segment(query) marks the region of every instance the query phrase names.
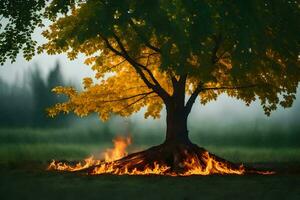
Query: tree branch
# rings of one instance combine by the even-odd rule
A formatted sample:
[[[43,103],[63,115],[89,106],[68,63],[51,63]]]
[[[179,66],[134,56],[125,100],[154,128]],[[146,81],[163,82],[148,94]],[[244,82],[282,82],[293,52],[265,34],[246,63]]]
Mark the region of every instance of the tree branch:
[[[174,90],[176,86],[178,81],[174,75],[170,75],[173,87],[173,91]]]
[[[150,94],[147,94],[145,95],[133,102],[129,104],[117,112],[117,113],[121,113],[120,112],[127,109],[138,102],[142,100],[143,100],[143,99],[148,97],[149,99],[148,95]],[[151,98],[156,96],[157,95],[151,97]]]
[[[196,88],[194,92],[193,92],[185,106],[186,111],[187,115],[191,110],[194,103],[200,92],[208,90],[231,90],[244,89],[249,88],[256,87],[259,85],[257,84],[246,85],[240,86],[225,86],[219,87],[203,88],[203,85],[199,84]]]
[[[110,67],[109,69],[112,69],[117,67],[126,61],[128,60],[124,59],[123,60],[116,64]]]
[[[149,89],[147,86],[143,85],[140,86],[130,87],[123,90],[123,91],[127,91],[140,88],[148,88]],[[97,96],[101,97],[106,96],[108,95],[111,95],[113,93],[110,92],[106,92],[108,93],[100,93],[102,94]]]
[[[122,57],[130,63],[135,69],[149,89],[153,89],[154,87],[154,85],[147,79],[145,75],[142,71],[142,70],[136,67],[135,64],[132,59],[128,56],[127,56],[121,52],[120,52],[113,47],[112,46],[107,38],[102,35],[100,35],[100,36],[104,41],[107,47],[108,48],[114,53],[117,55]],[[125,51],[124,47],[123,48]]]
[[[194,91],[191,95],[187,102],[185,106],[185,113],[188,114],[189,114],[195,101],[199,94],[202,88],[203,84],[201,83],[200,82]]]
[[[179,83],[183,84],[185,86],[186,81],[187,77],[187,74],[182,74],[184,75],[181,75],[179,79]]]
[[[128,100],[136,97],[148,95],[154,93],[154,91],[149,91],[151,92],[147,92],[139,94],[133,95],[131,96],[118,99],[107,100],[105,101],[99,101],[102,103],[107,103],[121,101]]]
[[[154,55],[158,55],[158,53],[143,53],[143,54],[146,54],[145,56],[140,56],[135,58],[136,60],[139,60],[139,59],[144,59],[146,58],[149,59],[150,57]],[[146,56],[146,55],[148,55]],[[147,65],[146,66],[147,66]]]
[[[117,35],[113,33],[113,35],[120,48],[122,52],[121,54],[135,69],[147,86],[148,86],[156,92],[162,99],[166,101],[169,97],[169,94],[164,90],[160,84],[156,79],[153,74],[148,68],[132,59],[129,55],[125,48],[120,39]],[[142,70],[144,70],[147,72],[154,84],[153,84],[149,81],[145,75]]]
[[[254,87],[256,87],[259,85],[257,84],[251,84],[251,85],[235,86],[226,86],[218,87],[206,88],[202,88],[200,92],[202,91],[209,90],[229,90],[242,89]]]
[[[148,87],[150,89],[156,90],[155,89],[155,85],[154,85],[147,79],[145,75],[142,71],[142,70],[137,67],[136,66],[137,63],[132,59],[129,57],[126,51],[119,38],[114,34],[114,37],[116,40],[121,49],[122,52],[120,52],[113,47],[110,43],[109,40],[102,35],[100,35],[101,37],[104,41],[107,47],[113,52],[117,55],[122,57],[126,60],[135,68],[136,72],[140,75],[142,79]]]
[[[140,32],[134,23],[132,19],[130,19],[130,23],[135,31],[138,35],[140,38],[148,48],[152,49],[152,50],[157,52],[160,53],[161,51],[160,49],[150,44],[141,32],[141,30]]]
[[[99,36],[104,40],[104,41],[107,47],[108,48],[114,53],[119,56],[125,57],[123,55],[123,54],[114,48],[112,46],[107,38],[102,35]]]
[[[213,49],[212,50],[212,55],[211,59],[212,65],[213,66],[218,62],[221,57],[219,57],[218,58],[217,53],[219,50],[223,41],[222,35],[220,34],[216,35],[214,35],[213,38],[215,42],[215,45]],[[201,83],[200,82],[188,100],[185,106],[185,111],[187,114],[190,113],[190,112],[195,101],[198,96],[198,94],[204,89],[202,88],[203,84]]]

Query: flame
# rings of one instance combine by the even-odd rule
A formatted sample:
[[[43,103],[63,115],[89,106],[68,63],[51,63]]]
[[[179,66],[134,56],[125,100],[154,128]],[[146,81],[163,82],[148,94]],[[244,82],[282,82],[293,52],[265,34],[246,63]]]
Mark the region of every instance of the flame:
[[[138,170],[137,168],[132,169],[134,170],[129,170],[126,166],[122,169],[118,168],[116,164],[112,163],[105,163],[99,166],[100,167],[95,167],[91,174],[95,175],[102,174],[111,173],[109,174],[124,175],[167,175],[172,175],[170,174],[164,173],[171,168],[164,165],[160,165],[155,162],[153,167],[147,166],[142,170]]]
[[[241,175],[245,173],[245,169],[243,165],[240,165],[238,169],[232,169],[224,162],[220,162],[214,159],[210,156],[208,152],[204,152],[203,156],[202,154],[202,160],[203,158],[205,164],[203,168],[199,162],[198,159],[193,158],[189,158],[185,161],[183,165],[188,169],[183,175],[187,176],[188,175],[201,175],[220,174],[234,174]]]
[[[101,162],[101,160],[95,160],[93,156],[87,157],[89,158],[84,159],[84,162],[80,162],[78,163],[74,166],[61,162],[58,162],[54,160],[50,163],[47,169],[50,170],[68,171],[77,171],[82,170],[88,168],[92,166],[99,165]]]
[[[104,163],[94,168],[92,174],[96,175],[99,174],[103,174],[107,173],[119,175],[151,175],[149,174],[157,175],[180,176],[200,175],[223,174],[232,174],[241,175],[245,173],[245,169],[243,165],[240,166],[239,169],[232,169],[224,163],[216,161],[210,156],[208,152],[203,153],[203,157],[205,164],[205,168],[194,158],[189,158],[179,165],[185,168],[185,172],[179,173],[169,172],[170,167],[163,164],[161,165],[156,162],[154,162],[153,166],[147,166],[141,170],[135,168],[131,170],[125,165],[122,169],[118,168],[118,162]]]
[[[105,163],[108,163],[119,159],[127,155],[128,154],[126,151],[127,146],[131,144],[131,138],[130,136],[126,137],[118,136],[114,139],[113,140],[114,148],[110,149],[108,149],[103,153],[104,157],[104,161],[102,160],[94,159],[94,156],[91,156],[85,159],[84,160],[83,162],[79,162],[75,165],[65,164],[67,163],[60,162],[53,160],[49,165],[47,169],[49,170],[70,171],[79,171],[85,169]]]
[[[225,161],[219,161],[212,156],[206,151],[199,155],[190,155],[186,153],[186,159],[177,165],[182,169],[175,173],[172,169],[163,162],[155,161],[151,164],[145,164],[145,166],[138,168],[132,168],[133,164],[140,164],[147,163],[143,157],[138,154],[130,158],[128,162],[122,163],[122,158],[128,155],[126,148],[132,143],[131,137],[124,137],[118,136],[113,140],[114,148],[108,149],[101,155],[105,158],[101,160],[94,159],[93,155],[82,162],[78,162],[77,164],[73,165],[53,160],[49,165],[47,169],[50,170],[69,171],[73,172],[90,168],[89,174],[95,175],[102,174],[131,175],[157,175],[180,176],[200,175],[223,174],[229,174],[242,175],[246,173],[246,168],[242,165],[234,169]],[[269,174],[273,174],[275,173],[270,171],[260,172],[259,171],[255,173],[266,175]]]
[[[127,137],[118,136],[113,140],[114,146],[114,148],[112,149],[107,149],[105,153],[104,152],[105,162],[111,162],[119,159],[128,155],[128,154],[126,151],[127,145],[128,147],[131,143],[131,137]]]

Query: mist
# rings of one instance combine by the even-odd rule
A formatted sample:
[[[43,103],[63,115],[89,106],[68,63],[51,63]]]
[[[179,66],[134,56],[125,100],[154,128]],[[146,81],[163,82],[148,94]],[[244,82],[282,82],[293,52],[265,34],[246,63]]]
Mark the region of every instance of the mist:
[[[72,129],[79,129],[83,132],[98,132],[105,129],[106,134],[110,135],[121,134],[131,134],[135,136],[137,141],[142,140],[141,142],[150,141],[151,144],[163,141],[165,128],[165,112],[163,108],[160,119],[153,120],[152,118],[145,119],[143,115],[146,109],[144,109],[130,117],[126,118],[121,118],[114,115],[108,122],[102,122],[96,115],[92,115],[85,119],[77,117],[72,114],[66,115],[62,114],[54,119],[47,117],[45,109],[58,102],[66,100],[63,96],[58,97],[50,91],[57,85],[81,87],[79,82],[75,76],[74,80],[67,80],[64,70],[65,66],[56,61],[53,66],[49,68],[48,73],[42,70],[44,66],[38,65],[34,65],[28,68],[23,74],[22,82],[18,81],[4,81],[4,78],[0,78],[0,93],[2,101],[0,108],[2,114],[0,117],[0,127],[7,127],[15,126],[20,127],[60,127]],[[234,145],[285,146],[289,145],[296,146],[300,146],[298,117],[300,116],[300,88],[297,92],[297,97],[292,107],[284,109],[280,107],[275,111],[269,117],[265,115],[257,100],[249,106],[238,100],[231,98],[226,95],[220,95],[216,101],[212,101],[205,105],[201,105],[198,98],[189,117],[188,124],[190,137],[194,140],[204,145]],[[95,133],[93,137],[100,139]],[[73,135],[78,134],[77,130]]]

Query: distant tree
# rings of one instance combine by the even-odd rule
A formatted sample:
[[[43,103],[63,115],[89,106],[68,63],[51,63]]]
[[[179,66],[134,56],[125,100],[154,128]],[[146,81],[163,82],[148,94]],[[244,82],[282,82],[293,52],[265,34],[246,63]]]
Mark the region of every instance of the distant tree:
[[[48,88],[52,89],[58,85],[63,85],[65,84],[64,81],[61,71],[61,66],[59,62],[60,61],[57,61],[53,70],[51,70],[48,76],[47,81]]]
[[[32,108],[33,110],[32,97],[29,88],[26,87],[24,83],[23,87],[16,84],[14,85],[10,85],[1,79],[0,80],[0,97],[1,101],[0,108],[0,126],[10,127],[13,126],[27,126],[31,124],[32,122]]]
[[[44,126],[46,122],[46,114],[44,110],[44,109],[48,104],[49,92],[45,80],[42,78],[41,73],[37,67],[36,67],[34,71],[31,74],[31,78],[30,83],[32,92],[34,109],[33,110],[33,123],[38,126]]]
[[[299,56],[300,50],[300,25],[298,21],[300,17],[299,2],[287,0],[272,1],[268,0],[243,1],[181,0],[168,1],[160,0],[147,1],[117,0],[113,1],[99,0],[73,1],[52,0],[48,5],[44,14],[54,22],[43,34],[49,41],[38,49],[51,54],[67,53],[70,59],[75,59],[80,52],[87,56],[85,63],[92,66],[96,73],[97,82],[93,82],[91,78],[84,79],[84,91],[80,92],[71,87],[58,87],[54,90],[60,94],[65,94],[69,99],[64,103],[57,104],[48,112],[52,117],[61,112],[73,112],[83,117],[95,111],[104,120],[108,119],[112,113],[127,116],[147,106],[146,116],[158,117],[164,105],[167,112],[167,124],[166,139],[163,145],[129,156],[122,160],[123,164],[134,168],[158,161],[178,168],[187,155],[203,155],[204,150],[191,143],[188,136],[187,119],[194,103],[199,95],[201,105],[213,100],[223,93],[241,100],[248,105],[258,98],[267,116],[280,105],[287,108],[292,105],[300,78]],[[136,156],[144,161],[141,163],[131,162]],[[11,54],[4,48],[4,60]],[[194,158],[201,163],[202,156]]]
[[[50,71],[47,80],[47,89],[49,96],[47,100],[47,107],[48,107],[58,102],[60,102],[66,99],[61,96],[53,95],[51,93],[52,89],[56,87],[58,85],[65,85],[62,74],[61,73],[61,69],[59,62],[57,62],[53,70]],[[43,109],[45,112],[45,107]]]
[[[51,90],[57,85],[65,85],[63,77],[60,68],[59,62],[57,62],[55,67],[50,71],[46,79],[42,76],[38,66],[32,71],[27,75],[21,84],[19,82],[19,78],[14,84],[9,84],[4,81],[0,78],[0,97],[1,101],[0,108],[0,126],[22,126],[41,127],[59,125],[64,125],[68,124],[69,120],[72,119],[70,115],[68,118],[62,116],[56,119],[52,119],[48,117],[45,109],[46,108],[58,102],[66,101],[66,98],[63,96],[52,95]]]
[[[0,78],[0,95],[2,96],[5,92],[7,84]]]
[[[37,66],[34,72],[32,72],[31,77],[31,84],[30,84],[32,92],[33,97],[34,107],[33,115],[34,119],[33,122],[35,126],[48,126],[58,124],[62,125],[62,118],[56,119],[57,120],[50,119],[47,115],[45,108],[46,108],[58,102],[61,102],[67,99],[62,96],[52,95],[51,91],[55,86],[60,85],[65,85],[61,71],[59,62],[57,61],[54,68],[51,70],[45,80],[42,76]],[[66,123],[67,121],[65,118],[64,120]]]
[[[59,62],[60,61],[57,61],[55,67],[50,71],[48,76],[47,79],[47,86],[46,90],[48,95],[47,99],[44,99],[44,101],[48,104],[40,109],[44,110],[43,111],[44,114],[45,112],[45,108],[47,108],[57,103],[58,102],[63,102],[67,100],[67,99],[65,96],[61,95],[54,95],[50,92],[58,85],[63,86],[67,85],[67,84],[64,79],[61,70],[61,66]],[[49,117],[47,117],[47,122],[51,125],[63,125],[68,123],[68,121],[72,119],[72,116],[66,117],[68,118],[64,117],[61,116],[55,119],[49,119]]]

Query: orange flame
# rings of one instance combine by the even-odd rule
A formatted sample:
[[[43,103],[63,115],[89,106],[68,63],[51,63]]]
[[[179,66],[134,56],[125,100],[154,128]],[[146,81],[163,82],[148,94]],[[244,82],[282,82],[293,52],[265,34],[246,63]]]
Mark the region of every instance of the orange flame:
[[[118,136],[113,140],[114,146],[114,148],[112,149],[107,149],[105,153],[104,152],[105,162],[111,162],[119,159],[127,155],[128,154],[126,151],[127,145],[128,147],[131,143],[131,137],[126,137]]]
[[[186,155],[186,159],[181,163],[179,163],[179,167],[182,167],[182,171],[176,173],[172,171],[170,166],[168,166],[164,163],[154,162],[151,166],[147,164],[141,169],[129,167],[133,164],[145,163],[144,158],[138,155],[131,158],[129,162],[125,164],[121,163],[120,159],[127,155],[126,148],[132,143],[131,137],[124,137],[118,136],[113,140],[114,148],[106,150],[103,154],[105,160],[97,160],[92,156],[74,165],[68,164],[62,162],[58,162],[54,160],[50,163],[47,169],[49,170],[70,171],[77,171],[89,168],[91,169],[90,174],[96,175],[101,174],[131,175],[151,175],[149,174],[157,175],[180,176],[200,175],[223,174],[232,174],[241,175],[245,174],[246,170],[244,166],[240,164],[239,168],[232,169],[230,165],[225,162],[216,160],[215,158],[210,155],[207,151],[201,154],[201,162],[198,157],[194,155]],[[265,175],[275,173],[270,171],[261,172],[257,171],[256,173]]]
[[[126,151],[127,146],[131,144],[131,138],[130,136],[126,137],[118,136],[113,140],[114,148],[112,149],[108,149],[103,153],[104,157],[104,161],[100,160],[94,159],[94,156],[91,156],[85,159],[84,158],[84,162],[80,162],[73,166],[62,162],[58,162],[54,160],[50,163],[47,169],[49,170],[70,171],[78,171],[89,168],[90,167],[99,165],[105,161],[105,163],[114,161],[119,159],[127,155],[128,154]]]
[[[121,169],[117,167],[118,163],[119,162],[104,163],[94,168],[92,174],[96,175],[97,174],[103,174],[107,173],[121,175],[125,174],[130,175],[146,175],[153,174],[157,175],[180,176],[201,175],[222,174],[232,174],[241,175],[245,173],[245,169],[242,164],[239,169],[232,169],[224,163],[216,161],[210,156],[208,152],[203,153],[203,158],[205,163],[205,167],[201,167],[202,165],[194,158],[189,158],[179,165],[184,166],[185,171],[181,173],[176,173],[168,171],[171,168],[163,164],[161,165],[155,162],[154,161],[154,166],[146,166],[143,170],[139,170],[136,168],[129,170],[127,166],[125,166]],[[139,161],[142,162],[142,160]]]
[[[78,163],[74,166],[64,163],[60,162],[58,162],[54,160],[50,163],[47,169],[50,170],[68,171],[77,171],[82,170],[88,168],[92,166],[98,165],[102,162],[99,160],[95,160],[93,156],[87,157],[89,158],[84,159],[84,162],[80,162]]]

